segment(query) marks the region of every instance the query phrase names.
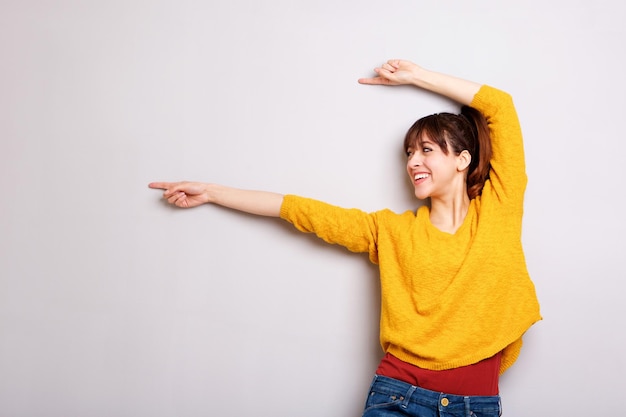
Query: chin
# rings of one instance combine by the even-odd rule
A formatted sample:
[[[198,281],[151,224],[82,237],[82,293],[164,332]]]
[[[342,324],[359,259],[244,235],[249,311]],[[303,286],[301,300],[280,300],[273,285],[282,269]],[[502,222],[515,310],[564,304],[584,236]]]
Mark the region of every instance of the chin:
[[[415,194],[415,196],[417,199],[422,201],[428,199],[430,196],[430,194],[423,192],[416,191]]]

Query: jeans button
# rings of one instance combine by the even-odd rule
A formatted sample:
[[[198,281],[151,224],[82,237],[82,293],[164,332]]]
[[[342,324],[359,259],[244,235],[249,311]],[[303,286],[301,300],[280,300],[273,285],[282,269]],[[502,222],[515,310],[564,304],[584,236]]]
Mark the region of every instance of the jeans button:
[[[445,407],[449,405],[449,400],[446,398],[442,398],[441,401],[441,405]]]

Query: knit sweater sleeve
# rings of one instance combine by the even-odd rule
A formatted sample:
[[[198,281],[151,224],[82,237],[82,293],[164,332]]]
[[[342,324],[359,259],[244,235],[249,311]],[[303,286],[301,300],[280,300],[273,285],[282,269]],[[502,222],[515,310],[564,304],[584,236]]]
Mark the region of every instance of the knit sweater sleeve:
[[[483,191],[483,195],[493,193],[500,203],[508,205],[510,209],[517,208],[521,209],[523,197],[527,182],[522,133],[516,110],[514,106],[512,97],[507,93],[486,85],[481,88],[472,101],[471,106],[477,109],[486,117],[490,131],[493,154],[490,162],[491,168],[488,180]]]
[[[314,233],[328,243],[341,245],[353,252],[367,252],[372,263],[378,263],[377,236],[377,217],[375,213],[370,214],[358,209],[346,209],[312,199],[291,195],[286,195],[283,200],[280,213],[281,218],[291,223],[299,230],[306,233]]]
[[[506,283],[505,287],[500,287],[499,294],[507,308],[498,314],[502,317],[509,317],[506,327],[510,328],[515,323],[525,330],[530,325],[541,318],[534,288],[526,269],[521,242],[521,232],[523,209],[523,202],[527,181],[522,132],[512,98],[509,94],[489,86],[483,86],[475,96],[471,106],[478,110],[486,117],[489,127],[493,152],[490,172],[480,197],[481,214],[489,226],[484,229],[491,242],[498,242],[499,251],[489,250],[489,258],[494,260],[496,252],[501,253],[500,262],[508,262],[508,267],[497,274],[499,282]],[[504,348],[501,366],[501,374],[516,361],[522,346],[522,335]]]

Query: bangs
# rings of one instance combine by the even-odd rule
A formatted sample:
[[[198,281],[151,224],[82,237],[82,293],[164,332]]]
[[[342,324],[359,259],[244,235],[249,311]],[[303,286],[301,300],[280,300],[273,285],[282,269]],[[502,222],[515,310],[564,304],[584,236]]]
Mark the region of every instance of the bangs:
[[[404,150],[407,151],[411,148],[422,147],[423,142],[427,140],[437,144],[445,154],[448,154],[448,146],[446,138],[447,132],[445,128],[441,126],[440,119],[440,114],[434,114],[422,118],[415,122],[408,131],[405,137],[404,144]]]

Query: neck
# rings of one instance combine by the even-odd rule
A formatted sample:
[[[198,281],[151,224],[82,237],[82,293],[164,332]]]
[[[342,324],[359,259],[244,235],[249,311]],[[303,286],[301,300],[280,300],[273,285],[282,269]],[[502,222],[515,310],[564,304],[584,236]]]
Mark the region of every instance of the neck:
[[[431,197],[430,220],[433,225],[443,232],[454,234],[463,223],[469,209],[470,201],[466,191],[451,198],[435,198]]]

